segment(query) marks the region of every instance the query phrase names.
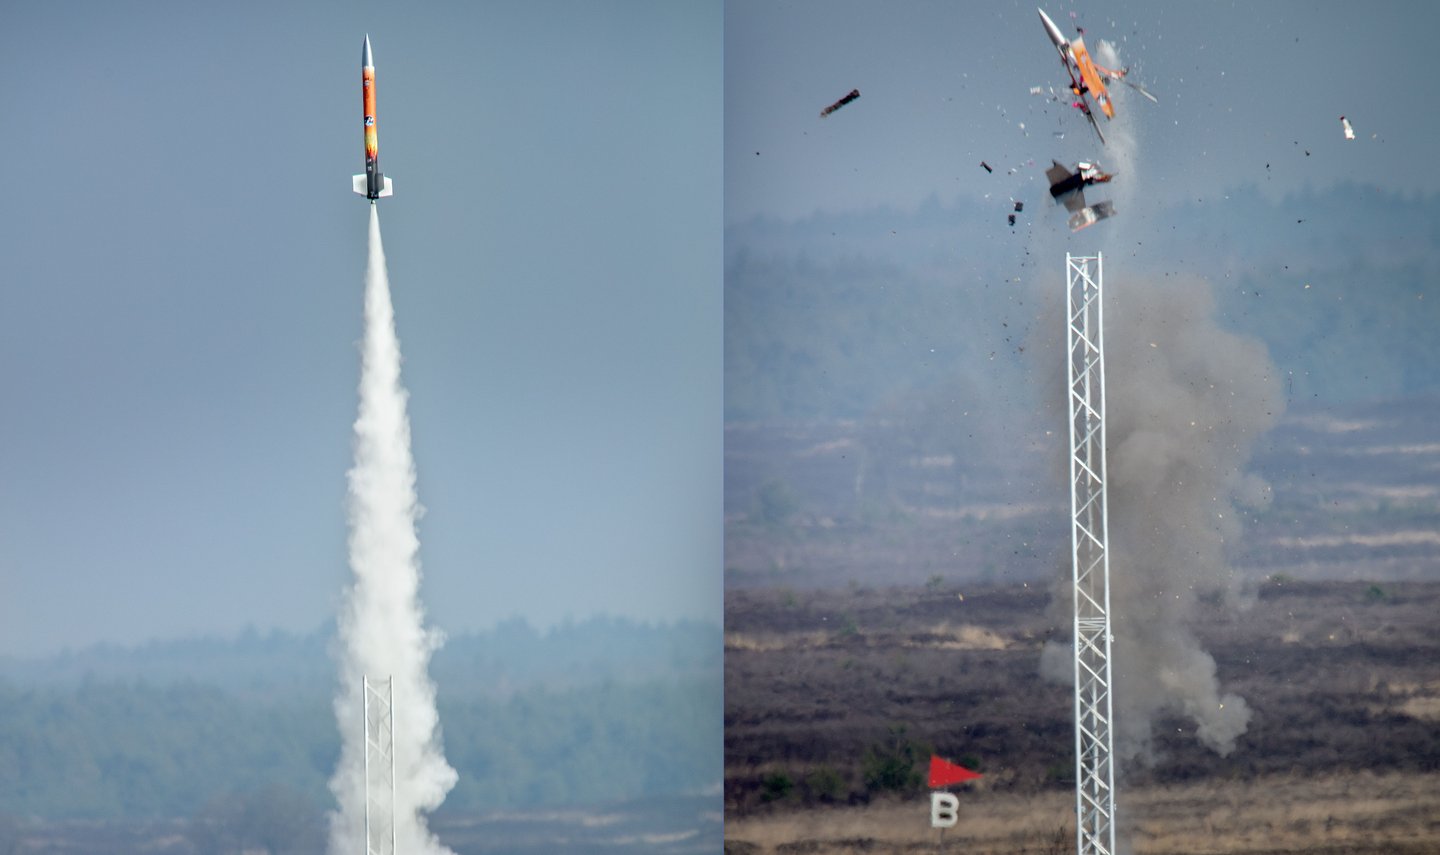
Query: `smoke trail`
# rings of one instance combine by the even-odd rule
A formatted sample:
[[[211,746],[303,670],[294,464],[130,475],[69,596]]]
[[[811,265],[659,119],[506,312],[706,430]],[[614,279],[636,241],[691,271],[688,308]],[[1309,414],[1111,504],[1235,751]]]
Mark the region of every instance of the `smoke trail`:
[[[347,591],[338,621],[341,686],[334,705],[342,737],[342,757],[329,785],[340,806],[331,817],[330,853],[340,855],[366,851],[362,677],[393,678],[396,848],[399,853],[449,853],[427,829],[422,815],[437,808],[458,778],[441,751],[434,687],[427,674],[429,658],[443,641],[439,631],[425,629],[418,594],[420,574],[415,523],[419,514],[406,404],[408,395],[400,383],[400,357],[377,211],[371,205],[359,411],[355,426],[355,461],[349,473],[349,554],[355,582]]]
[[[1095,57],[1099,64],[1108,68],[1118,70],[1124,67],[1119,56],[1117,48],[1113,42],[1101,38],[1096,45]]]

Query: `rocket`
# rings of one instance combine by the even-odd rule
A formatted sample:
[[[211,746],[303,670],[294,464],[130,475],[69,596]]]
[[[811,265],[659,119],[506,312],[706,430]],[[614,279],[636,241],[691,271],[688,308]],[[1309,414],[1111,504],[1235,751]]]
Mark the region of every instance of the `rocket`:
[[[1042,9],[1036,9],[1039,13],[1046,31],[1052,42],[1060,53],[1062,58],[1068,64],[1069,56],[1068,58],[1067,49],[1069,45],[1068,41],[1062,34],[1059,28]]]
[[[364,127],[365,173],[353,176],[353,188],[355,193],[367,196],[373,206],[375,199],[392,196],[391,180],[383,176],[378,163],[378,140],[376,126],[375,70],[368,33],[363,43],[362,64],[362,88]]]

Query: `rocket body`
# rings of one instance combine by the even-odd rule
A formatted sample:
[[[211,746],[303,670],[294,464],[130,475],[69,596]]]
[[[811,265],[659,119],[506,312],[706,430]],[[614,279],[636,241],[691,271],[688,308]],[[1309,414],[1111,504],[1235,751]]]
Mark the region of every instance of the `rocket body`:
[[[365,196],[373,202],[378,198],[392,196],[391,180],[384,177],[378,162],[378,138],[376,124],[375,68],[369,39],[367,34],[363,43],[362,61],[362,93],[363,131],[365,158],[365,174],[353,176],[352,181],[354,192]]]
[[[1043,24],[1052,42],[1060,53],[1063,59],[1068,59],[1066,51],[1068,46],[1068,42],[1062,34],[1059,28],[1042,9],[1037,9],[1042,19]]]

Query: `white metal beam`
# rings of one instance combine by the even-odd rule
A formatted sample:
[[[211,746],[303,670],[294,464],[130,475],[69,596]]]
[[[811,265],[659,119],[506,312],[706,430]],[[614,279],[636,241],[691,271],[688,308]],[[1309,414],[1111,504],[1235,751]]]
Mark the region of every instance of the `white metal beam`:
[[[395,773],[392,678],[374,682],[365,676],[363,680],[365,728],[365,834],[367,855],[395,855]]]
[[[1072,532],[1077,848],[1079,855],[1115,855],[1115,820],[1111,685],[1111,645],[1106,481],[1102,266],[1102,256],[1067,256],[1067,288],[1070,470]]]

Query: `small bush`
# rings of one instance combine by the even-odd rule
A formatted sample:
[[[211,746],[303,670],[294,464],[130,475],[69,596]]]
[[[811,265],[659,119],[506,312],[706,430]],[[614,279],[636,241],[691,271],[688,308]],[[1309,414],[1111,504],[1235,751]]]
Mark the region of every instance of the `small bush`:
[[[825,802],[836,801],[843,795],[846,784],[840,773],[830,766],[820,766],[809,773],[805,779],[805,785],[811,797]]]
[[[761,783],[761,802],[769,802],[782,800],[788,797],[794,789],[794,782],[789,775],[783,772],[774,772],[763,777]]]
[[[888,738],[871,746],[866,752],[862,766],[865,785],[871,793],[890,791],[903,793],[917,791],[924,781],[921,772],[916,769],[917,762],[931,753],[928,745],[909,739],[905,725],[891,726]]]

